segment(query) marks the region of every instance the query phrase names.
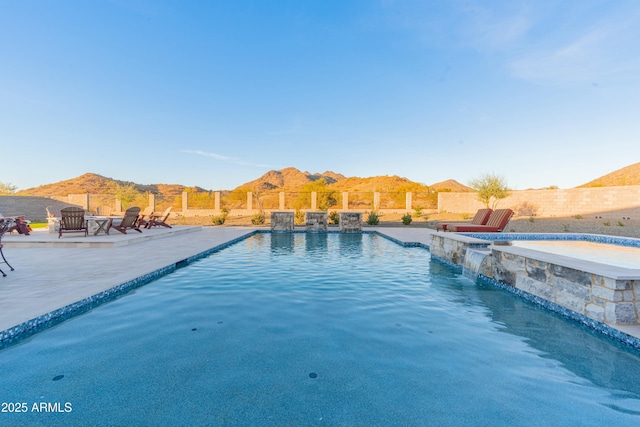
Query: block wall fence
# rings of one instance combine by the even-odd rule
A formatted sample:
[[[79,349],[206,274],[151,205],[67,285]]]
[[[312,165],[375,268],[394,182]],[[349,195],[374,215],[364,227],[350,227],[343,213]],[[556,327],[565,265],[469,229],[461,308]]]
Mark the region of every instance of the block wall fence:
[[[537,209],[536,216],[543,217],[567,217],[576,215],[589,216],[597,216],[617,218],[623,216],[635,219],[640,218],[640,186],[618,186],[616,187],[579,188],[568,189],[524,190],[513,191],[510,196],[498,202],[497,208],[510,208],[515,210],[525,202]],[[439,192],[438,197],[438,210],[454,213],[473,213],[484,206],[477,198],[476,193],[457,193]]]
[[[517,212],[519,207],[525,203],[535,209],[535,216],[541,217],[600,216],[604,218],[614,218],[629,217],[633,219],[640,218],[640,186],[629,186],[543,190],[514,190],[509,197],[498,201],[497,208],[510,208]],[[122,204],[112,196],[85,194],[71,194],[65,197],[0,196],[0,213],[7,215],[26,215],[31,219],[46,219],[45,206],[58,204],[62,207],[75,204],[91,211],[100,205],[109,205],[116,211],[122,211]],[[476,193],[470,192],[462,193],[438,192],[437,210],[426,210],[422,212],[443,212],[472,214],[484,206],[477,198]],[[349,192],[342,192],[342,203],[329,209],[339,211],[352,211],[377,210],[383,213],[404,213],[411,210],[417,205],[412,198],[412,193],[406,193],[405,203],[393,209],[381,208],[380,193],[372,193],[373,206],[366,208],[354,208],[349,206]],[[221,199],[220,192],[214,192],[215,200],[212,209],[189,208],[189,194],[184,192],[179,199],[178,206],[173,206],[173,211],[184,216],[196,216],[221,215]],[[258,207],[251,192],[247,196],[246,205],[241,209],[233,209],[229,214],[236,215],[250,215],[258,212]],[[265,209],[266,213],[275,210],[287,210],[285,201],[295,196],[283,192],[279,194],[279,206],[274,209]],[[302,211],[316,211],[318,193],[311,193],[310,206]],[[148,194],[148,206],[158,208],[154,194]]]

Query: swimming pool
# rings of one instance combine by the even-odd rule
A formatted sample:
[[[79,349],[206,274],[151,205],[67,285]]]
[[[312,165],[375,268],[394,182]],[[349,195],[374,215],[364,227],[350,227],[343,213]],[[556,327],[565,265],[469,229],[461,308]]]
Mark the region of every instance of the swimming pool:
[[[431,259],[426,249],[401,247],[375,234],[258,234],[136,290],[127,295],[0,351],[3,402],[48,403],[71,404],[71,412],[0,413],[0,424],[95,425],[501,425],[631,425],[640,421],[640,358],[638,354],[492,286],[472,282],[447,265]]]

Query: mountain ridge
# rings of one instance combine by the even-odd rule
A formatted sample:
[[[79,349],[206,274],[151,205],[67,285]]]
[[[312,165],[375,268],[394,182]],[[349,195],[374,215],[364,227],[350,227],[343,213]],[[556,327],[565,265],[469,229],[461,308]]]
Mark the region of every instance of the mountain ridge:
[[[388,192],[397,191],[424,191],[435,190],[439,192],[461,192],[474,191],[469,187],[451,179],[428,185],[415,182],[403,177],[384,175],[369,177],[348,177],[332,171],[317,173],[302,172],[294,167],[288,167],[280,170],[270,170],[257,179],[245,183],[232,190],[220,190],[225,191],[245,190],[252,191],[301,191],[306,185],[323,179],[328,188],[338,191],[365,192],[370,191]],[[199,191],[211,191],[200,187],[193,187],[176,184],[138,184],[130,181],[118,180],[89,172],[75,178],[18,191],[14,195],[49,196],[65,196],[69,194],[115,194],[116,188],[130,186],[142,193],[149,192],[157,194],[167,194],[176,195],[188,189]],[[640,185],[640,161],[609,173],[575,188],[614,186]]]
[[[452,179],[437,183],[430,187],[399,176],[350,177],[331,171],[316,173],[303,172],[293,167],[288,167],[278,171],[270,170],[258,178],[243,184],[230,191],[240,190],[255,191],[278,191],[293,192],[303,190],[306,185],[323,179],[328,188],[338,191],[364,192],[371,191],[427,191],[431,188],[440,191],[473,191],[472,189]],[[159,194],[176,195],[187,189],[194,189],[198,191],[210,191],[200,187],[192,187],[176,184],[154,184],[148,185],[138,184],[130,181],[118,180],[89,172],[74,178],[19,191],[14,195],[37,196],[65,196],[69,194],[115,194],[116,188],[132,186],[136,190],[143,193],[148,192]]]
[[[577,187],[578,188],[602,187],[617,186],[640,185],[640,162],[627,166],[595,179]]]

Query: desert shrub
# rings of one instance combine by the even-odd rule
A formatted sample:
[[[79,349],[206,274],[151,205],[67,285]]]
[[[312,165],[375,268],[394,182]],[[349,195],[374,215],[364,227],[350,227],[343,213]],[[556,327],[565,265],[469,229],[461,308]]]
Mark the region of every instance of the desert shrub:
[[[610,226],[610,222],[608,221],[607,221],[602,224],[605,226]]]
[[[532,217],[537,215],[538,207],[526,201],[523,202],[514,207],[514,210],[517,216],[527,216]]]
[[[225,208],[223,208],[221,212],[221,215],[217,216],[212,216],[212,223],[215,225],[223,225],[225,222],[227,218],[229,210]]]
[[[226,215],[221,215],[217,216],[212,216],[212,223],[215,225],[222,225],[225,223],[226,219]]]
[[[378,225],[380,219],[378,214],[372,211],[370,212],[369,212],[367,217],[366,222],[368,225]]]
[[[573,218],[577,220],[583,219],[583,216],[578,214],[576,215],[574,215]]]
[[[265,222],[265,216],[263,213],[259,213],[259,214],[254,215],[251,220],[251,223],[254,225],[263,225]]]
[[[418,218],[422,215],[422,207],[415,207],[413,217]]]
[[[401,219],[402,219],[402,223],[405,225],[407,225],[411,224],[412,220],[412,218],[411,214],[407,213],[408,214],[403,215]]]
[[[624,226],[624,223],[622,221],[618,221],[618,226],[622,226],[620,227]]]
[[[339,215],[337,211],[331,211],[328,216],[329,223],[332,224],[339,224]]]
[[[464,213],[462,214],[462,218],[463,220],[467,220],[471,217],[469,213]]]
[[[305,212],[304,212],[299,209],[298,208],[295,212],[294,217],[294,222],[296,225],[300,225],[305,224],[306,218]]]

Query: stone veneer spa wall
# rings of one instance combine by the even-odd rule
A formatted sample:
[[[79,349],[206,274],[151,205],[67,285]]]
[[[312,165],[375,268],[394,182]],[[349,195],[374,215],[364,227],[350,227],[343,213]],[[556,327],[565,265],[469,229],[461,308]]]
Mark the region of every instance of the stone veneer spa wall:
[[[481,274],[507,285],[550,302],[601,323],[609,324],[632,325],[640,324],[640,270],[612,267],[607,265],[583,261],[536,251],[508,246],[489,246],[492,242],[468,236],[451,233],[433,233],[431,240],[430,251],[433,256],[460,267],[464,267],[466,258],[475,251],[484,249],[487,254]]]
[[[640,292],[640,281],[605,276],[508,252],[503,249],[493,249],[492,253],[494,278],[501,282],[552,302],[600,322],[612,324],[638,324],[638,311],[640,311],[640,303],[636,297]]]

